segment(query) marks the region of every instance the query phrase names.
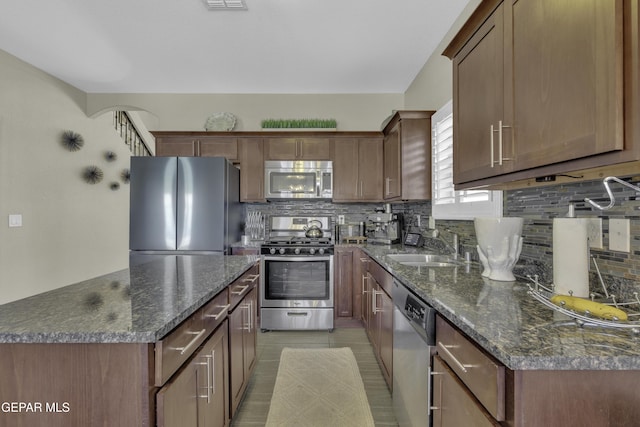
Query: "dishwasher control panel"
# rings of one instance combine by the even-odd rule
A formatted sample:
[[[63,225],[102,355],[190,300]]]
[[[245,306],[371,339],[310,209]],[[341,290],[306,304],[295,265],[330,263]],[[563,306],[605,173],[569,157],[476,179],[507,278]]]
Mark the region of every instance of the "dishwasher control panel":
[[[435,345],[435,316],[436,312],[434,308],[430,306],[400,282],[394,279],[393,296],[394,303],[404,316],[413,323],[415,327],[422,329],[428,344]]]

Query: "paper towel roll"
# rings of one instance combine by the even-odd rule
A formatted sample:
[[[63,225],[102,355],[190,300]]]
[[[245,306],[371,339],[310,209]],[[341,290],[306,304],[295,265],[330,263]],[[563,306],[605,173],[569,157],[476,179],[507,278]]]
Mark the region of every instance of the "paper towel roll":
[[[580,297],[589,297],[589,263],[587,229],[587,220],[580,218],[554,218],[553,223],[553,276],[555,293]]]

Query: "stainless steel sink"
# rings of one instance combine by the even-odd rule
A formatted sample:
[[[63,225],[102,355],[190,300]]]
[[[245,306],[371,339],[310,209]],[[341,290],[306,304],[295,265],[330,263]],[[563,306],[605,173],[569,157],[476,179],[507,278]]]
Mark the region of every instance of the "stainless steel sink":
[[[433,254],[390,254],[386,256],[391,260],[407,266],[422,267],[455,267],[461,265],[461,262],[449,256]]]

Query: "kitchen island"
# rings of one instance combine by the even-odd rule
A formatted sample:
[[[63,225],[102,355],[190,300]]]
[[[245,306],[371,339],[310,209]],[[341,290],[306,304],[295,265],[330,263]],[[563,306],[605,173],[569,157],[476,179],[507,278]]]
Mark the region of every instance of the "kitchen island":
[[[233,311],[234,297],[238,302],[240,293],[227,297],[227,288],[242,279],[244,290],[255,288],[256,276],[243,280],[248,270],[255,268],[258,258],[253,256],[190,255],[186,256],[166,255],[147,262],[131,264],[129,268],[0,306],[0,369],[2,376],[0,383],[0,426],[17,426],[120,425],[153,426],[156,420],[155,395],[173,373],[186,369],[180,365],[218,328],[225,326],[227,311]]]
[[[633,330],[587,326],[579,327],[574,320],[543,305],[529,294],[528,279],[520,278],[514,282],[500,282],[482,278],[479,264],[462,264],[456,267],[419,267],[400,264],[387,256],[393,253],[423,252],[419,249],[400,246],[384,246],[364,245],[361,250],[435,309],[442,320],[436,323],[446,327],[480,350],[497,370],[493,376],[484,370],[487,380],[476,385],[481,392],[475,394],[472,385],[463,385],[464,394],[482,400],[482,395],[494,385],[498,391],[493,400],[502,403],[497,411],[486,417],[487,422],[478,425],[529,426],[636,426],[640,423],[640,337]],[[483,371],[479,364],[463,359],[457,368],[446,352],[461,352],[462,340],[452,346],[439,342],[446,339],[436,331],[438,367],[444,358],[455,369],[473,372]],[[461,413],[466,410],[463,404],[439,399],[445,394],[444,386],[435,384],[436,378],[443,378],[442,371],[434,379],[434,406],[441,408],[433,413],[437,419],[447,409]],[[477,401],[471,405],[486,413],[483,405]]]

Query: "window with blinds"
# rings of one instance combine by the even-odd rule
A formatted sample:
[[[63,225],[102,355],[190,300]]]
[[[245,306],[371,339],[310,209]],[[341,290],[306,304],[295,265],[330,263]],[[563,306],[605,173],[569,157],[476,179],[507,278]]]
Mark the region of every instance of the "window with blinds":
[[[437,219],[470,219],[481,216],[502,216],[502,191],[472,190],[455,191],[453,181],[453,122],[452,101],[449,101],[432,116],[432,181],[433,185],[432,192],[432,215]]]

